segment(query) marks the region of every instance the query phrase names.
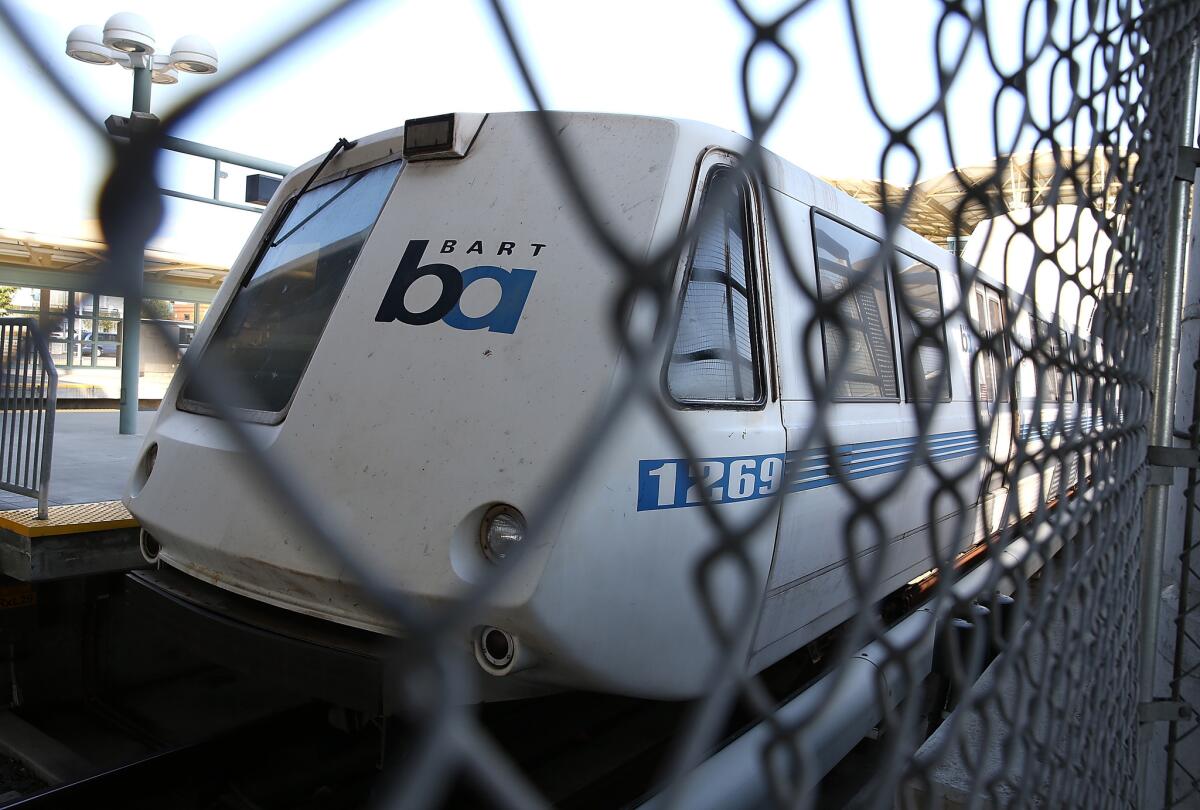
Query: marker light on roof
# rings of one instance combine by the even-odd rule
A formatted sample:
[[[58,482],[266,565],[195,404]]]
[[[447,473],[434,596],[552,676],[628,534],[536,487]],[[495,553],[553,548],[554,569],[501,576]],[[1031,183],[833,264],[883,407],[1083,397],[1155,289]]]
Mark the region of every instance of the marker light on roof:
[[[485,117],[479,114],[453,113],[409,120],[404,125],[404,157],[410,161],[465,157]]]

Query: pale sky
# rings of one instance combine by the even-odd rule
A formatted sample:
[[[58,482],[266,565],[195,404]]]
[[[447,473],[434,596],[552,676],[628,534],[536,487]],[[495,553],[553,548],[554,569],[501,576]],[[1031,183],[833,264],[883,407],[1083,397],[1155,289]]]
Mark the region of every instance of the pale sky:
[[[213,101],[177,135],[294,166],[328,150],[339,136],[352,138],[400,125],[408,118],[446,112],[527,109],[532,105],[486,3],[477,0],[412,0],[365,3]],[[747,133],[741,99],[741,60],[752,31],[726,0],[659,2],[655,0],[508,0],[509,7],[549,107],[675,116],[705,121]],[[54,95],[34,64],[16,52],[7,32],[0,30],[0,42],[8,49],[0,79],[7,124],[1,130],[0,228],[64,236],[88,236],[94,227],[96,196],[108,168],[102,145]],[[115,0],[116,5],[79,1],[38,3],[26,0],[8,3],[31,30],[39,50],[78,92],[94,121],[129,112],[133,76],[118,66],[96,67],[65,56],[65,35],[78,23],[102,24],[115,11],[135,11],[150,20],[162,52],[180,35],[198,33],[215,43],[225,75],[322,3],[273,0],[176,4]],[[807,170],[823,176],[878,177],[884,130],[870,115],[860,82],[843,1],[821,0],[784,28],[787,45],[801,60],[799,81],[766,145]],[[858,0],[876,100],[891,122],[904,122],[936,96],[933,61],[937,3],[927,0]],[[153,244],[213,261],[231,262],[257,215],[168,199],[168,218]],[[990,124],[996,84],[976,45],[949,98],[959,163],[987,162],[995,153]],[[212,191],[211,162],[171,156],[160,179],[166,185],[198,195]],[[1002,58],[1019,56],[1020,2],[989,4]],[[950,165],[940,127],[926,124],[913,134],[922,159],[921,178],[939,175]],[[781,83],[782,60],[767,47],[755,62],[750,81],[758,104],[768,104]],[[177,86],[154,85],[152,110],[162,117],[189,95],[214,84],[215,78],[182,75]],[[914,168],[902,157],[887,165],[888,178],[906,184]],[[243,175],[232,168],[222,196],[240,201]],[[747,3],[764,14],[785,2]]]

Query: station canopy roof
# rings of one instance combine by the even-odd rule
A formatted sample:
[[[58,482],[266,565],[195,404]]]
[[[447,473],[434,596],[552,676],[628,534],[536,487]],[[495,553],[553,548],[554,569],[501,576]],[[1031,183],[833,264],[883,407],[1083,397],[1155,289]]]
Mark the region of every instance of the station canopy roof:
[[[955,168],[943,175],[919,182],[911,188],[913,197],[905,218],[905,225],[930,241],[943,244],[950,236],[969,236],[979,222],[1017,209],[1048,205],[1074,204],[1081,198],[1103,198],[1106,210],[1115,210],[1120,185],[1114,178],[1130,171],[1118,171],[1111,166],[1111,156],[1098,151],[1062,150],[1057,153],[1047,150],[1030,154],[1005,156],[988,163]],[[825,178],[827,182],[878,211],[883,211],[885,196],[889,205],[900,207],[910,188],[877,180]],[[1121,154],[1118,159],[1136,162],[1136,155]],[[955,213],[961,206],[961,221],[956,233]]]
[[[11,286],[44,287],[93,293],[119,295],[119,291],[104,271],[107,260],[107,244],[97,240],[50,236],[0,228],[0,285]],[[144,297],[209,303],[228,272],[228,267],[219,263],[194,259],[163,250],[147,249],[144,254]]]

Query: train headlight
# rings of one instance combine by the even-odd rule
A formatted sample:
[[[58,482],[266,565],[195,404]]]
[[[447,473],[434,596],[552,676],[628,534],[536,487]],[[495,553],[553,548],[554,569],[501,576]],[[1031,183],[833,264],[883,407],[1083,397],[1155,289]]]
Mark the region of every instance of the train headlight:
[[[498,505],[489,509],[482,520],[480,528],[480,545],[485,556],[492,562],[498,564],[502,562],[525,537],[527,527],[523,516],[516,508],[506,505]]]
[[[155,441],[146,450],[139,462],[135,467],[130,483],[130,489],[129,494],[133,497],[137,497],[145,486],[155,467],[158,451],[158,445]]]

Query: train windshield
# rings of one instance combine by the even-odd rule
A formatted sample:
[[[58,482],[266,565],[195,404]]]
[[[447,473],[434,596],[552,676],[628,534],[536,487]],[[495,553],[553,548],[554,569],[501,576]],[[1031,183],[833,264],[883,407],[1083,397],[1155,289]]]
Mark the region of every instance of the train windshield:
[[[185,410],[211,414],[214,399],[245,412],[258,421],[279,422],[293,395],[354,264],[388,196],[403,163],[398,160],[313,188],[301,195],[277,223],[254,265],[248,270],[199,361],[206,380],[217,382],[221,391],[204,390],[191,379],[185,381],[178,406]]]

